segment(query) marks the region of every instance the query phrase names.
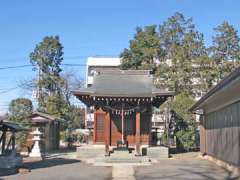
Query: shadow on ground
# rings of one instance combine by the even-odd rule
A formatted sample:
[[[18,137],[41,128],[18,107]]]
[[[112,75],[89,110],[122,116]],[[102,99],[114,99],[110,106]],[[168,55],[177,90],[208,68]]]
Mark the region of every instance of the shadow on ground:
[[[0,169],[0,176],[0,180],[4,180],[1,178],[1,176],[7,176],[12,175],[17,173],[17,169],[13,169],[15,168],[11,169]]]
[[[200,149],[199,148],[188,150],[190,151],[186,151],[186,150],[173,147],[169,148],[169,153],[172,154],[182,154],[192,152],[200,152]]]
[[[24,163],[24,167],[25,167],[32,170],[33,169],[43,168],[47,168],[49,167],[63,165],[76,163],[81,162],[80,160],[72,159],[56,158],[52,158],[50,159],[45,159],[42,161],[32,162],[28,162]]]
[[[78,163],[82,161],[74,159],[56,158],[52,158],[50,159],[45,159],[41,161],[30,162],[26,162],[19,168],[25,168],[31,170],[43,168],[49,168],[49,167],[65,165],[69,164]],[[8,176],[10,175],[17,174],[17,169],[0,169],[0,177],[3,176]],[[0,179],[1,180],[1,177]]]

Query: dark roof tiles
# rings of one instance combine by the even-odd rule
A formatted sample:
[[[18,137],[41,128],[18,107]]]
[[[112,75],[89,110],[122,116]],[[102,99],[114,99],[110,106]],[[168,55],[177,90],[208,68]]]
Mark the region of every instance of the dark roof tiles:
[[[124,71],[119,70],[115,71],[104,71],[95,76],[93,80],[93,84],[90,88],[85,88],[72,92],[76,95],[83,94],[88,94],[94,96],[101,96],[124,97],[151,97],[157,94],[165,93],[167,95],[173,95],[173,92],[169,92],[164,90],[165,89],[158,89],[154,86],[152,76],[149,71],[143,70],[132,70]]]

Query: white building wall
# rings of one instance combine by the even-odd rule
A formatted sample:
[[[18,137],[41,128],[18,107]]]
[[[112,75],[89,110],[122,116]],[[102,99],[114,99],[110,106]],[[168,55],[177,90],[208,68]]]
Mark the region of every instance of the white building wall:
[[[119,67],[121,63],[121,59],[116,57],[88,57],[86,65],[86,70],[85,83],[85,87],[88,87],[92,85],[93,83],[93,78],[96,73],[97,70],[95,69],[106,69],[115,68]],[[93,125],[94,119],[94,115],[92,109],[86,107],[86,115],[85,124],[86,128],[92,128],[91,126]],[[91,71],[93,72],[88,72]]]

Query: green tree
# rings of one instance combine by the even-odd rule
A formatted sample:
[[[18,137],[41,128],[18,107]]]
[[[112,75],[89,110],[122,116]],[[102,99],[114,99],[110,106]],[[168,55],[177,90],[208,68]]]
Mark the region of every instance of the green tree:
[[[60,66],[63,60],[63,47],[58,36],[52,37],[45,37],[42,42],[39,43],[34,50],[30,55],[30,61],[34,66],[34,70],[39,70],[39,79],[37,84],[38,92],[38,110],[63,118],[67,116],[65,115],[69,110],[70,106],[70,102],[66,93],[70,90],[65,88],[68,82],[61,75],[62,70]],[[65,119],[68,120],[70,119]]]
[[[159,27],[160,31],[160,37],[161,47],[166,51],[165,55],[162,59],[161,63],[158,67],[157,72],[161,84],[163,84],[169,88],[175,90],[176,94],[186,91],[191,94],[195,95],[195,90],[193,84],[194,78],[194,68],[195,60],[207,55],[206,49],[204,45],[203,35],[196,30],[191,18],[187,19],[180,13],[176,13],[166,21]]]
[[[39,109],[42,111],[47,111],[47,106],[48,98],[52,96],[59,97],[61,96],[61,87],[63,83],[63,81],[60,75],[60,73],[62,70],[60,66],[62,61],[63,61],[63,47],[61,44],[58,36],[52,37],[54,36],[49,36],[51,37],[45,37],[42,42],[41,42],[36,46],[34,50],[30,55],[30,61],[34,67],[34,71],[38,69],[39,73],[38,90],[38,97]]]
[[[181,149],[187,151],[197,148],[199,141],[197,129],[197,125],[195,121],[195,119],[192,114],[189,110],[195,102],[193,98],[188,94],[185,92],[183,92],[176,96],[176,97],[174,101],[170,105],[172,110],[173,110],[182,118],[183,122],[180,121],[179,123],[184,124],[182,123],[187,124],[187,128],[181,128],[174,132],[177,138],[177,143],[178,149]],[[176,128],[177,127],[180,125],[176,124]],[[178,123],[177,120],[176,123]]]
[[[16,122],[21,124],[25,126],[29,126],[30,121],[30,117],[32,113],[33,109],[33,106],[31,100],[24,98],[19,98],[12,100],[9,105],[9,117],[10,121]]]
[[[46,112],[52,115],[54,115],[58,117],[62,117],[61,118],[69,111],[69,106],[65,100],[64,98],[63,100],[63,96],[56,94],[57,95],[52,95],[48,97],[46,104]]]
[[[174,91],[178,94],[185,91],[195,96],[210,86],[211,80],[211,76],[207,73],[210,69],[210,59],[208,57],[207,51],[204,45],[203,35],[196,30],[191,18],[187,19],[180,13],[176,13],[159,26],[159,33],[156,29],[157,25],[147,26],[143,28],[138,28],[134,37],[130,42],[129,48],[125,49],[121,55],[122,59],[121,66],[122,69],[146,69],[153,70],[155,77],[154,81],[157,86],[167,88]],[[199,74],[200,65],[204,64],[204,73]],[[205,79],[204,75],[208,75]]]
[[[194,98],[191,96],[186,92],[183,92],[181,93],[175,97],[174,101],[170,104],[172,110],[173,110],[177,113],[189,124],[190,124],[195,120],[192,115],[192,114],[189,110],[193,105],[195,102]]]
[[[221,80],[222,78],[239,66],[240,62],[240,39],[235,28],[226,21],[223,22],[223,23],[215,28],[214,29],[216,33],[216,34],[213,38],[213,44],[210,49],[210,54],[214,61],[214,64],[216,68],[215,73],[216,71],[216,77],[217,81]]]
[[[194,67],[192,73],[194,74],[191,76],[195,78],[197,83],[193,84],[193,88],[195,97],[202,97],[202,95],[206,93],[216,82],[216,68],[212,59],[212,58],[207,55],[204,55],[194,59]]]
[[[33,106],[31,100],[24,98],[18,98],[13,100],[12,100],[9,105],[9,119],[11,122],[15,122],[22,125],[23,126],[29,128],[31,127],[31,115],[33,110]],[[27,134],[26,132],[21,132],[16,134],[16,141],[17,145],[22,147],[24,146],[26,142]]]
[[[68,123],[63,128],[69,128],[76,127],[76,117],[74,117],[79,115],[75,107],[71,105],[71,96],[72,98],[71,90],[77,88],[81,85],[80,81],[73,72],[67,73],[62,73],[61,64],[63,60],[63,47],[58,36],[52,37],[45,37],[42,42],[39,43],[31,54],[30,53],[31,62],[34,66],[34,70],[39,70],[39,79],[37,84],[38,92],[38,96],[39,110],[56,116],[65,119]],[[28,83],[26,87],[28,89],[31,87],[35,87],[33,83]],[[23,83],[24,86],[27,83]]]
[[[127,48],[121,53],[120,57],[122,57],[121,68],[124,69],[140,69],[155,70],[156,65],[156,61],[158,60],[160,56],[163,52],[161,48],[160,47],[160,41],[159,36],[156,30],[156,25],[151,25],[153,26],[147,26],[143,28],[138,27],[136,30],[136,33],[133,40],[130,41],[130,45],[128,49]]]
[[[68,120],[68,127],[69,129],[73,129],[84,128],[85,126],[85,110],[83,108],[79,108],[73,105],[72,105],[69,110],[66,114],[70,120],[69,122]]]

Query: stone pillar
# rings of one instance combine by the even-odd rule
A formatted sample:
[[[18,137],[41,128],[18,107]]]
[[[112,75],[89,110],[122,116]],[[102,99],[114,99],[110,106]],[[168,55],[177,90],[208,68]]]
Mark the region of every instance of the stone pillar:
[[[109,148],[110,144],[110,113],[108,112],[106,112],[104,122],[104,127],[105,143],[105,156],[109,156],[110,154]]]
[[[140,112],[136,112],[136,134],[135,138],[136,146],[136,156],[140,156],[141,155],[140,148],[140,137],[141,139],[140,130]]]

